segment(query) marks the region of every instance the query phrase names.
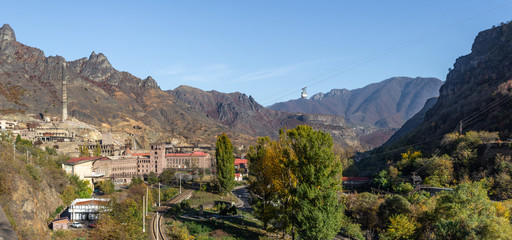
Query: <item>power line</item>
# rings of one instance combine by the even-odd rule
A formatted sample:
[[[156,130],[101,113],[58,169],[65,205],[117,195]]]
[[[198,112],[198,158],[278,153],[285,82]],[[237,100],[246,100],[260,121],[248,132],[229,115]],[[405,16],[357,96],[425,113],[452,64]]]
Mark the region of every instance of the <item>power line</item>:
[[[479,13],[432,30],[426,31],[410,39],[399,42],[395,45],[362,58],[348,65],[341,65],[333,68],[323,73],[317,74],[317,77],[312,78],[300,83],[299,87],[312,87],[332,78],[355,68],[368,62],[391,53],[402,48],[409,46],[415,43],[433,36],[433,35],[437,34],[454,26],[460,25],[460,23],[488,14],[505,6],[512,4],[512,1],[508,1],[503,4],[497,5],[497,6],[486,10]],[[298,93],[295,89],[290,91],[272,98],[267,101],[264,101],[264,105],[270,104],[277,100]]]

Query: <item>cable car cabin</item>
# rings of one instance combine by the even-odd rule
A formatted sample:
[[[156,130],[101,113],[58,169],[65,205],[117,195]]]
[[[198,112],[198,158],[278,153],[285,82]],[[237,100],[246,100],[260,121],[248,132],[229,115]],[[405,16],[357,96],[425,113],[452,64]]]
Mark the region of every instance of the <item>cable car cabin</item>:
[[[305,88],[302,88],[301,97],[302,98],[304,99],[307,98],[307,92],[306,91],[307,87],[303,87]]]

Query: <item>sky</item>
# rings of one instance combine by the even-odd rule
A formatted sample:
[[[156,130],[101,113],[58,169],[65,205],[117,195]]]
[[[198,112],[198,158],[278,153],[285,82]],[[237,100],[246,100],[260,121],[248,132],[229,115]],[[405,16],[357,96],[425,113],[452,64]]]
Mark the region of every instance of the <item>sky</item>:
[[[412,1],[408,0],[370,1],[323,0],[319,1],[266,1],[212,0],[178,1],[25,1],[3,1],[0,17],[0,24],[7,23],[14,29],[18,42],[43,50],[46,56],[60,55],[70,61],[89,56],[93,51],[104,54],[115,69],[128,72],[140,78],[152,76],[163,90],[173,89],[181,85],[187,85],[207,91],[238,92],[253,96],[257,102],[265,106],[278,102],[300,98],[301,88],[306,87],[309,95],[341,88],[355,89],[396,76],[419,77],[435,77],[444,81],[449,69],[458,57],[470,53],[473,40],[479,32],[512,19],[512,0],[451,0]]]

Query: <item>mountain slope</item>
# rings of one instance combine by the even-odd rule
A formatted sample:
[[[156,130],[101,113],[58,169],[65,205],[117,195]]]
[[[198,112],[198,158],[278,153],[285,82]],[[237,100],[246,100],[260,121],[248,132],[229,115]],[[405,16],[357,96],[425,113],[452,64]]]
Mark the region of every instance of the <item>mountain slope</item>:
[[[443,82],[435,78],[422,78],[394,77],[378,83],[371,84],[362,88],[352,90],[342,89],[334,89],[327,93],[317,93],[308,100],[304,99],[292,100],[287,102],[277,103],[269,107],[271,109],[290,112],[296,112],[342,116],[346,118],[348,122],[359,125],[374,126],[384,128],[399,128],[405,121],[411,117],[421,109],[427,99],[437,96],[439,88]]]
[[[512,134],[512,99],[511,95],[512,83],[512,22],[480,32],[474,41],[471,53],[457,59],[452,70],[448,73],[446,83],[440,88],[440,95],[436,104],[426,112],[424,119],[420,125],[405,136],[390,143],[390,148],[402,145],[416,144],[427,140],[418,147],[428,152],[440,142],[440,136],[453,131],[460,130],[460,122],[464,132],[471,130],[499,131],[502,139],[510,138]]]
[[[61,116],[62,98],[62,65],[67,65],[65,73],[67,83],[68,109],[69,115],[82,121],[102,127],[103,131],[124,132],[125,139],[121,139],[129,142],[133,134],[141,147],[148,147],[149,143],[173,138],[185,143],[196,144],[200,143],[213,145],[217,135],[223,132],[228,133],[237,146],[253,144],[258,136],[276,136],[281,127],[293,127],[299,124],[308,124],[331,132],[337,144],[362,150],[356,133],[341,117],[283,113],[266,109],[244,94],[238,93],[227,94],[216,92],[206,92],[189,87],[183,86],[173,91],[166,92],[161,90],[153,78],[140,79],[126,72],[121,72],[112,67],[107,58],[102,54],[93,52],[89,57],[67,62],[63,57],[45,56],[41,50],[24,45],[16,41],[14,32],[9,25],[4,25],[0,30],[0,114],[23,113],[32,115]]]

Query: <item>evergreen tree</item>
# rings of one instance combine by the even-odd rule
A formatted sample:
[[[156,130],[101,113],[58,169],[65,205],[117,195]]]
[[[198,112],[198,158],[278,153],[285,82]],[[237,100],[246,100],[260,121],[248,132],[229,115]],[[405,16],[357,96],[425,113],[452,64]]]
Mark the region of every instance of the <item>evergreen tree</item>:
[[[233,147],[230,140],[225,133],[217,136],[215,158],[216,156],[216,167],[217,165],[216,173],[217,179],[219,183],[220,187],[220,192],[225,194],[231,191],[235,184],[234,175],[235,171],[234,164],[235,158],[233,154]]]

